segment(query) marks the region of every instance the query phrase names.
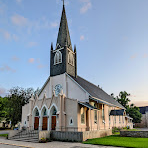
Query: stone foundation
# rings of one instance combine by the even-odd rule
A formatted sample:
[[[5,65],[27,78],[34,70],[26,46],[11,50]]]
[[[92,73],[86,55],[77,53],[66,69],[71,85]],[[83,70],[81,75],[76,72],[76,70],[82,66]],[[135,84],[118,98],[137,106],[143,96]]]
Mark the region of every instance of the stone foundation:
[[[110,129],[108,130],[101,130],[93,131],[77,132],[67,132],[55,131],[51,131],[51,132],[50,136],[52,140],[72,142],[82,142],[87,140],[88,139],[98,138],[107,136],[112,135],[112,130]]]
[[[148,131],[120,131],[120,136],[125,137],[135,137],[148,138]]]

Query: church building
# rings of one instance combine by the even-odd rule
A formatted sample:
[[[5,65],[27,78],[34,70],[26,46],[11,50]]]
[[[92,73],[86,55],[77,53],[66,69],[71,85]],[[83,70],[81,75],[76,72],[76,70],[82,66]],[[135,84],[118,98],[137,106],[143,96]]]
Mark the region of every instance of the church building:
[[[50,75],[38,94],[37,94],[30,99],[29,103],[22,108],[22,118],[21,127],[31,127],[35,130],[56,131],[79,131],[83,132],[88,131],[110,130],[114,127],[124,127],[128,126],[132,129],[132,119],[126,113],[126,109],[103,90],[97,86],[81,77],[77,73],[77,51],[76,46],[72,47],[68,25],[66,15],[65,6],[63,5],[62,15],[57,39],[56,48],[51,43],[50,56]]]

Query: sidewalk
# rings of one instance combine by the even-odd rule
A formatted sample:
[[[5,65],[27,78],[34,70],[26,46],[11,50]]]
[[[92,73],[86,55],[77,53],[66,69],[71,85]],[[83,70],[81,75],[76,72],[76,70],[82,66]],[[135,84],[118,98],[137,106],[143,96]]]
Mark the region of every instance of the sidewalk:
[[[0,147],[4,144],[11,144],[9,145],[13,144],[11,145],[15,144],[17,146],[22,146],[30,148],[43,148],[41,147],[46,148],[91,148],[89,147],[94,148],[114,148],[116,147],[106,146],[101,146],[93,145],[89,145],[78,143],[62,142],[55,142],[57,141],[46,143],[31,143],[27,142],[15,141],[5,139],[1,139],[0,137]]]

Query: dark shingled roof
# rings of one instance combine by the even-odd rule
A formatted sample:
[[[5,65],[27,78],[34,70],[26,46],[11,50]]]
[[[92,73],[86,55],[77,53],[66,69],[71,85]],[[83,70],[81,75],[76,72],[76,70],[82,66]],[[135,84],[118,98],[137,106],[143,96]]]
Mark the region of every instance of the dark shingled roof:
[[[124,115],[124,110],[123,109],[121,110],[111,110],[110,115]]]
[[[67,20],[66,16],[65,7],[63,4],[63,9],[61,19],[59,30],[57,41],[57,44],[60,44],[61,47],[65,47],[66,46],[72,50],[71,42],[68,26]]]
[[[145,114],[145,112],[148,112],[148,106],[144,106],[146,107],[139,107],[140,111],[140,113]]]
[[[82,78],[79,76],[76,77],[78,78],[73,77],[69,75],[72,79],[73,79],[84,89],[92,96],[90,97],[94,97],[106,102],[110,103],[110,104],[114,105],[123,109],[126,109],[114,99],[109,95],[101,89],[95,85]]]

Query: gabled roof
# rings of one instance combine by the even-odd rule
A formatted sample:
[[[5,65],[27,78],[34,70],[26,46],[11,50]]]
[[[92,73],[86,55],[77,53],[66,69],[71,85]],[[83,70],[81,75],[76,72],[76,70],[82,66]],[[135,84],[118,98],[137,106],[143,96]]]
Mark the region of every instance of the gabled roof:
[[[124,109],[120,110],[111,110],[110,115],[114,115],[119,116],[120,115],[124,115]]]
[[[68,26],[67,20],[66,16],[65,7],[63,4],[63,9],[61,19],[59,30],[57,41],[57,46],[58,44],[62,47],[68,46],[67,47],[72,50],[71,42]]]
[[[109,95],[101,89],[95,85],[82,78],[79,76],[78,75],[76,79],[75,77],[69,75],[72,79],[76,81],[79,85],[91,95],[91,97],[94,97],[106,102],[108,102],[108,103],[123,109],[125,109],[124,107]]]
[[[140,111],[140,113],[145,114],[147,111],[148,113],[148,106],[144,106],[146,107],[139,107]]]

